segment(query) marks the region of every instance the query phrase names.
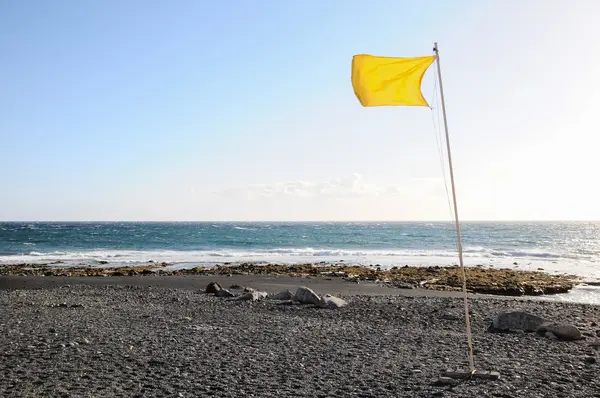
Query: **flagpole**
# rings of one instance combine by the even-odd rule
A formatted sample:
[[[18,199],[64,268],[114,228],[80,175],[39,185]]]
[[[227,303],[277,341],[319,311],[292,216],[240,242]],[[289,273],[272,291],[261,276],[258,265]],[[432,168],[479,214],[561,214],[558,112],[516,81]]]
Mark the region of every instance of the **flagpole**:
[[[471,372],[475,371],[473,355],[472,335],[471,331],[467,290],[466,283],[466,276],[463,258],[463,250],[462,246],[460,225],[459,220],[455,185],[453,168],[446,112],[441,71],[440,60],[437,41],[434,44],[434,50],[437,63],[437,67],[443,116],[449,167],[454,208],[455,224],[457,239],[457,246],[459,258],[459,262],[462,272],[465,315],[467,339],[468,345],[468,359]]]

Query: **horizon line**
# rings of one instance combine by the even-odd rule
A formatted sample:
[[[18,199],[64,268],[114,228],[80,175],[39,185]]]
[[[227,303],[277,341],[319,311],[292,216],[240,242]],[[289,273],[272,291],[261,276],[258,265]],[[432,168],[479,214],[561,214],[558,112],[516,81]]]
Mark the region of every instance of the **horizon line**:
[[[268,220],[169,220],[93,220],[0,220],[0,223],[77,223],[85,222],[86,223],[113,223],[117,222],[130,223],[372,223],[379,222],[402,223],[455,223],[454,220],[363,220]],[[526,223],[555,223],[560,222],[564,223],[569,222],[600,222],[600,219],[565,219],[529,220],[520,220],[516,219],[510,220],[460,220],[459,223],[513,223],[517,222]]]

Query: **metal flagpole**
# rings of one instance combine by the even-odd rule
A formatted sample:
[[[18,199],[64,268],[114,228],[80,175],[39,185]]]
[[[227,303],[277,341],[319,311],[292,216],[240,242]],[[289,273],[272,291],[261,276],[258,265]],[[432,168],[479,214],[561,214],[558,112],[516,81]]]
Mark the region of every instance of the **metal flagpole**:
[[[472,335],[471,331],[467,290],[466,283],[466,276],[463,258],[463,253],[460,228],[458,213],[456,194],[449,136],[444,96],[439,55],[437,41],[434,44],[434,50],[436,58],[440,91],[447,149],[451,183],[454,208],[455,224],[457,236],[457,245],[459,258],[459,262],[462,272],[466,328],[468,347],[468,359],[471,372],[475,371],[473,355]]]

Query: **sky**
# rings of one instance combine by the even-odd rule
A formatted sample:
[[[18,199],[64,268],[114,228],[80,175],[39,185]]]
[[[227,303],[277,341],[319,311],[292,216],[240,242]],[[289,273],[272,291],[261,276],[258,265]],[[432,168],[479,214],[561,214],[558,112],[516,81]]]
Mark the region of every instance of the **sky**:
[[[351,88],[350,67],[353,54],[405,57],[431,55],[434,40],[439,44],[460,218],[464,220],[600,220],[599,154],[600,64],[600,2],[592,0],[468,0],[380,1],[336,0],[106,1],[99,2],[68,0],[22,2],[17,0],[0,2],[0,220],[157,220],[264,221],[283,220],[451,220],[448,169],[441,124],[434,64],[425,75],[422,90],[432,107],[361,107]]]

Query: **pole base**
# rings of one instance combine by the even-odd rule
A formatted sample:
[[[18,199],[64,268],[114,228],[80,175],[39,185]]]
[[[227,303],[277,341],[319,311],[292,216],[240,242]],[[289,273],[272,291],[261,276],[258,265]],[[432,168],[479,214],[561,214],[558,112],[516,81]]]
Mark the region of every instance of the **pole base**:
[[[469,371],[453,370],[447,370],[442,376],[447,377],[453,379],[471,379],[469,378],[477,379],[492,380],[492,381],[500,379],[500,373],[496,371],[477,371],[473,372]]]

